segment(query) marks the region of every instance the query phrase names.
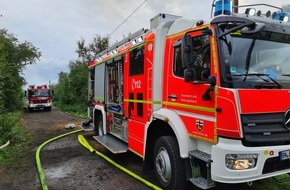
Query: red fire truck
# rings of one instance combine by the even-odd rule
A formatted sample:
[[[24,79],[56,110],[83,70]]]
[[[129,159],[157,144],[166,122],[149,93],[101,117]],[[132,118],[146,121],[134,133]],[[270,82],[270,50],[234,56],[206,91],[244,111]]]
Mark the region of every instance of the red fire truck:
[[[145,169],[154,169],[161,186],[166,189],[183,189],[188,181],[200,188],[207,189],[215,186],[215,182],[228,183],[246,183],[283,174],[290,174],[290,25],[287,21],[288,15],[280,9],[275,13],[256,11],[250,5],[244,13],[233,12],[229,0],[215,1],[214,16],[210,21],[191,19],[165,14],[160,14],[151,19],[151,30],[141,29],[97,55],[96,59],[89,64],[89,114],[92,122],[84,123],[84,129],[89,126],[95,129],[95,138],[115,154],[130,151],[143,158]]]
[[[26,102],[26,107],[28,111],[39,110],[44,110],[51,111],[52,103],[52,91],[47,87],[49,86],[45,85],[35,87],[35,85],[30,85],[25,92]]]

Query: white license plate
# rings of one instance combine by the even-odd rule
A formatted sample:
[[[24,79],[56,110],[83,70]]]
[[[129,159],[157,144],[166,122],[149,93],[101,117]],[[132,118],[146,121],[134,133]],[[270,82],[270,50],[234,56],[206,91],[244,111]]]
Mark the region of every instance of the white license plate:
[[[283,160],[290,159],[290,150],[287,150],[279,152],[279,156],[280,160]]]

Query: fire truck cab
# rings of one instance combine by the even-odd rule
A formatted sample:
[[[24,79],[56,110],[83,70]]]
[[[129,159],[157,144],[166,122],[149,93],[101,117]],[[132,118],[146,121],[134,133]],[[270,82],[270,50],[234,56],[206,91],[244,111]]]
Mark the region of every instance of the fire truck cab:
[[[26,106],[28,112],[35,110],[44,110],[51,111],[52,103],[52,98],[53,92],[49,89],[47,85],[44,85],[35,87],[35,85],[30,85],[25,92],[25,96]]]
[[[209,21],[194,19],[186,19],[175,15],[159,14],[151,20],[151,29],[136,32],[97,55],[96,59],[89,64],[89,115],[92,119],[91,125],[84,123],[85,130],[89,125],[96,131],[94,138],[114,153],[120,153],[130,151],[143,158],[145,165],[154,170],[161,186],[166,189],[183,189],[188,181],[200,188],[207,189],[215,186],[215,182],[230,183],[244,183],[290,173],[290,24],[286,21],[286,15],[278,11],[275,15],[255,13],[248,9],[243,14],[228,12],[224,9],[215,11],[215,16]]]

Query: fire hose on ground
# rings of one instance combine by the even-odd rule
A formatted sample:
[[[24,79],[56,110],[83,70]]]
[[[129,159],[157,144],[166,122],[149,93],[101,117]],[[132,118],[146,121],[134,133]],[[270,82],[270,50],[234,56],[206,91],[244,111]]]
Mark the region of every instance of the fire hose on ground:
[[[108,162],[124,172],[133,177],[144,184],[153,189],[157,190],[161,190],[161,188],[153,184],[124,167],[120,165],[105,155],[98,151],[93,148],[82,135],[78,135],[78,139],[79,143],[89,150],[92,153],[94,153],[106,160]],[[63,137],[79,132],[83,131],[82,129],[78,129],[55,137],[46,141],[38,147],[37,151],[36,152],[36,163],[40,181],[42,189],[44,190],[48,190],[48,187],[46,183],[44,172],[42,168],[40,157],[40,152],[43,147],[52,142]]]
[[[131,176],[143,183],[149,187],[156,190],[160,190],[162,189],[153,184],[141,177],[129,170],[115,162],[111,159],[105,155],[98,151],[92,148],[86,140],[82,135],[78,135],[78,141],[92,153],[94,153],[101,157],[119,169]]]
[[[48,144],[56,140],[61,138],[84,130],[80,129],[79,130],[75,130],[68,133],[63,134],[50,139],[41,144],[38,148],[36,152],[36,163],[38,172],[41,185],[43,190],[48,190],[48,186],[47,186],[44,173],[42,167],[40,157],[40,152],[43,147]]]
[[[9,139],[4,145],[0,146],[0,149],[5,149],[3,148],[7,147],[10,143]]]

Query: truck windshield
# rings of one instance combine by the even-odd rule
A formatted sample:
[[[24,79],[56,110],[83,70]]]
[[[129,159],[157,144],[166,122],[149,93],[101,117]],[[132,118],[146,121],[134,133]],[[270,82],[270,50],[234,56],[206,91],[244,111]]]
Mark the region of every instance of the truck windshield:
[[[29,90],[29,97],[46,97],[50,96],[50,91],[48,90]]]
[[[222,62],[224,62],[222,68],[224,75],[223,79],[225,80],[223,85],[234,88],[290,88],[290,35],[265,31],[259,33],[254,35],[243,36],[239,31],[237,31],[224,36],[220,40],[222,56]]]

